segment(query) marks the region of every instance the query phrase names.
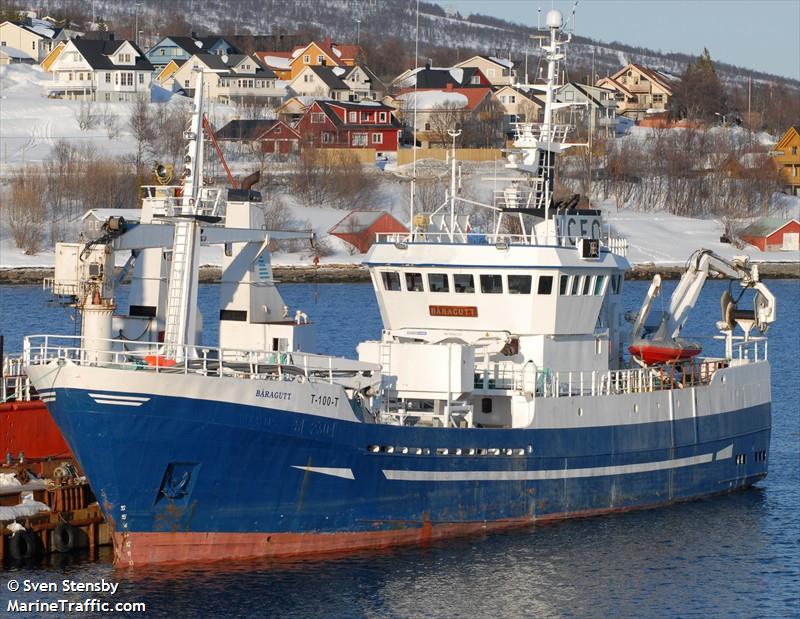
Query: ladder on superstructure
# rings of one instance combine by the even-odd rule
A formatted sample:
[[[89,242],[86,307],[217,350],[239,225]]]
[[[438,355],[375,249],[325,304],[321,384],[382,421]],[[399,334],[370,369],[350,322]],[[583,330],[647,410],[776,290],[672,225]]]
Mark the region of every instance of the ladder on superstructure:
[[[186,320],[187,316],[185,309],[188,302],[191,279],[190,268],[191,257],[194,250],[195,234],[195,223],[193,219],[175,221],[174,228],[173,247],[167,298],[165,334],[164,340],[165,344],[164,355],[173,358],[179,353],[178,349],[185,341]]]

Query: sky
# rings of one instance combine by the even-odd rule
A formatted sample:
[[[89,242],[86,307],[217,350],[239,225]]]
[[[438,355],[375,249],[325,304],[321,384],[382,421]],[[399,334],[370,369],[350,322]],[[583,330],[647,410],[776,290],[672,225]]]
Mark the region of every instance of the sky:
[[[619,41],[626,44],[664,51],[698,55],[707,47],[713,59],[748,68],[800,80],[800,0],[580,0],[576,12],[576,34],[605,42]],[[554,4],[566,17],[572,10],[573,2],[545,0],[433,0],[446,8],[453,7],[463,15],[480,13],[515,22],[537,26],[537,8],[542,8],[542,17]]]

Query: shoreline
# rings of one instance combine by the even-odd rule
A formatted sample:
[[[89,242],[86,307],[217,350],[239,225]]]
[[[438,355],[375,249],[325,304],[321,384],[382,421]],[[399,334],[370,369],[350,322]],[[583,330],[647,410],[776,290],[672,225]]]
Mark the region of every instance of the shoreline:
[[[366,267],[354,264],[328,264],[317,268],[305,266],[273,266],[273,274],[277,283],[370,283],[369,273]],[[40,284],[44,278],[53,276],[55,269],[43,267],[12,267],[0,269],[0,285],[23,285]],[[646,263],[632,266],[624,279],[631,280],[650,280],[656,272],[666,279],[679,279],[686,268],[676,265],[659,265],[651,263]],[[766,262],[758,263],[760,276],[766,279],[800,279],[800,262]],[[221,267],[206,265],[200,267],[200,283],[220,283]]]

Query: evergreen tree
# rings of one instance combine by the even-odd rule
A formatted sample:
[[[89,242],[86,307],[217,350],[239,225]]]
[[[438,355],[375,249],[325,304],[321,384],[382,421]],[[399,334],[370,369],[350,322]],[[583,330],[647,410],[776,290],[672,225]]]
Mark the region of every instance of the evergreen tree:
[[[704,49],[702,55],[693,63],[688,64],[677,87],[674,92],[671,107],[672,113],[674,117],[696,120],[714,121],[718,116],[722,118],[727,112],[727,98],[722,84],[717,74],[708,49]]]

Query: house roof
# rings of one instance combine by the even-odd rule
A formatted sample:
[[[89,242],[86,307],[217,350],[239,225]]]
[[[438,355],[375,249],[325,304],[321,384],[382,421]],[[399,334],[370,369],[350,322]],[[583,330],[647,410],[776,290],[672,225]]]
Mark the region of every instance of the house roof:
[[[533,94],[533,89],[528,89],[521,85],[517,86],[506,85],[498,88],[495,92],[495,94],[499,94],[504,90],[510,90],[531,101],[541,108],[545,107],[545,102],[539,97]]]
[[[71,42],[94,70],[131,70],[131,65],[115,65],[109,57],[115,53],[126,43],[130,44],[138,54],[133,69],[144,71],[153,71],[153,66],[138,46],[133,41],[119,40],[97,40],[75,39]]]
[[[215,132],[215,137],[219,140],[255,140],[262,136],[276,126],[280,124],[295,133],[293,129],[281,121],[276,119],[240,119],[231,121]]]
[[[674,85],[670,78],[656,70],[634,63],[630,63],[611,76],[614,81],[626,72],[632,67],[652,81],[656,83],[671,94]]]
[[[349,90],[349,86],[338,76],[336,74],[331,67],[316,66],[307,66],[312,71],[330,88],[336,90]]]
[[[795,135],[800,137],[800,125],[793,125],[795,126],[790,126],[784,134],[777,143],[775,147],[776,150],[782,148],[790,143],[792,139]]]
[[[366,75],[371,84],[385,87],[382,81],[365,65],[353,65],[351,66],[342,67],[345,72],[340,76],[342,79],[346,79],[355,71],[359,69]]]
[[[631,92],[627,87],[609,75],[598,80],[597,84],[599,85],[604,82],[608,82],[613,88],[622,92],[630,97],[635,97],[634,93]]]
[[[488,82],[478,67],[463,67],[445,68],[423,67],[411,71],[395,80],[395,84],[403,88],[410,88],[416,85],[416,89],[437,89],[446,88],[449,84],[456,88],[469,87],[485,87],[485,84],[474,85],[470,83],[473,76],[479,74]]]
[[[393,218],[397,224],[403,225],[394,218],[387,211],[363,210],[354,210],[349,213],[328,231],[329,234],[349,234],[362,232],[368,229],[377,221],[385,215]]]
[[[31,25],[20,22],[2,22],[5,23],[10,23],[31,33],[41,38],[54,39],[60,34],[63,28],[56,27],[42,20],[34,20],[35,24]]]
[[[258,51],[254,54],[266,67],[281,70],[290,70],[291,52]]]
[[[318,100],[314,102],[320,108],[336,127],[345,130],[350,130],[373,129],[379,128],[384,129],[397,129],[402,127],[401,123],[391,114],[392,108],[383,104],[375,102],[369,104],[332,101],[328,100]],[[365,124],[355,123],[351,124],[339,117],[333,109],[334,107],[338,107],[348,111],[382,111],[390,113],[388,124],[376,127],[375,123]]]
[[[400,91],[398,98],[405,100],[407,104],[418,109],[430,110],[443,105],[455,105],[460,109],[473,110],[493,91],[488,87],[470,87],[472,88],[432,89],[424,90],[407,88]]]
[[[223,77],[246,77],[269,78],[275,78],[276,76],[272,70],[262,65],[258,60],[246,55],[240,54],[220,55],[212,53],[197,53],[192,55],[214,72]],[[244,60],[249,58],[255,63],[255,73],[238,73],[232,70]]]
[[[153,47],[157,47],[167,38],[192,56],[198,52],[202,53],[211,48],[220,41],[224,41],[235,53],[239,53],[235,46],[220,36],[199,37],[183,36],[166,36]]]
[[[738,233],[740,237],[748,236],[751,237],[767,237],[776,232],[792,221],[800,223],[796,218],[789,218],[789,219],[770,217],[765,217],[755,221]]]

